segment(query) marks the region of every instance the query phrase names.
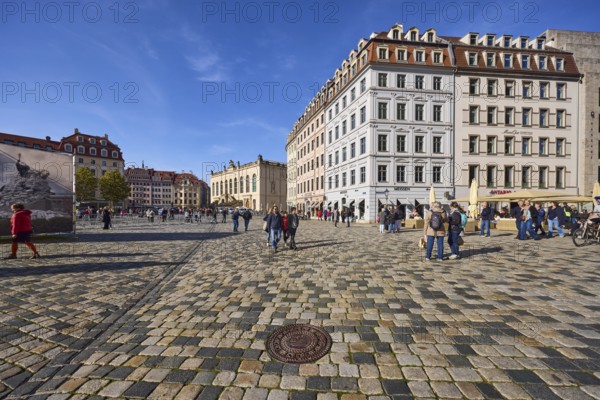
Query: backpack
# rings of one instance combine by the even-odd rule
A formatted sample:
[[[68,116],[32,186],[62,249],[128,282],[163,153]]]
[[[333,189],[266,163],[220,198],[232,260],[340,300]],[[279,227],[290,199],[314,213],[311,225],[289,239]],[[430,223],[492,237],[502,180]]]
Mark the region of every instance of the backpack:
[[[468,222],[468,218],[466,213],[462,213],[458,212],[460,213],[461,221],[461,228],[465,228]]]
[[[430,227],[434,230],[440,230],[443,226],[442,217],[440,212],[432,212],[432,215],[430,221]]]
[[[298,227],[298,217],[294,215],[292,215],[292,216],[289,222],[290,222],[290,227],[293,229],[297,229]]]

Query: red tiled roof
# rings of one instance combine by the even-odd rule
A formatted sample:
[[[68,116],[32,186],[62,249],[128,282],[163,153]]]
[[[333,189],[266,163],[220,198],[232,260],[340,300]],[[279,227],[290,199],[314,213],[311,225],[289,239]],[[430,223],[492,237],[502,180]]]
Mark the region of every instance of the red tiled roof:
[[[58,150],[59,146],[59,142],[54,141],[45,139],[41,139],[30,137],[18,135],[9,134],[5,133],[0,133],[0,143],[6,144],[19,145],[23,146],[27,148],[39,148],[45,150],[47,149],[47,146],[51,146],[54,151]]]

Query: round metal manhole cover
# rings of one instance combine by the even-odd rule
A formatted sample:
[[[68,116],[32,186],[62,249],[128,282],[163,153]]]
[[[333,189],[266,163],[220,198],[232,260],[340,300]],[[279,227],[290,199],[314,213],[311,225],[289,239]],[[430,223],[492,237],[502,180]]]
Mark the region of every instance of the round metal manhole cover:
[[[297,324],[282,327],[273,332],[268,338],[266,345],[268,353],[274,358],[285,363],[310,363],[318,360],[327,354],[331,348],[332,344],[331,336],[322,328],[309,325]]]

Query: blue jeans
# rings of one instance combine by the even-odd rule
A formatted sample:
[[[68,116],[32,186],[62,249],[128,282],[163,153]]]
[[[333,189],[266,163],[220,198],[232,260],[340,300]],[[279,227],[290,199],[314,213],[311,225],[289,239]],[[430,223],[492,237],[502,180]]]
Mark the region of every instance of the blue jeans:
[[[239,220],[233,220],[233,230],[234,232],[238,232],[239,222]]]
[[[556,226],[557,230],[559,236],[562,237],[564,236],[564,232],[562,228],[559,225],[558,217],[553,219],[548,219],[548,230],[547,235],[550,239],[553,235],[553,226]]]
[[[528,232],[530,237],[535,239],[538,235],[537,234],[533,228],[533,222],[530,218],[529,220],[522,222],[519,233],[519,239],[522,240],[526,240],[527,238],[527,234]]]
[[[390,233],[394,231],[394,227],[395,227],[394,223],[390,223],[389,226],[389,228],[388,228]]]
[[[271,236],[272,244],[273,248],[277,249],[277,245],[281,238],[281,234],[282,230],[280,229],[273,229],[272,227],[271,232]]]
[[[431,258],[434,242],[435,240],[437,243],[437,259],[442,261],[443,257],[443,241],[444,237],[442,236],[427,236],[426,257],[427,259],[431,259]]]
[[[245,219],[244,222],[244,226],[246,232],[248,229],[249,224],[250,220],[249,219]]]
[[[517,217],[516,222],[516,223],[517,232],[518,236],[521,230],[522,222],[524,222],[520,220],[520,217]]]
[[[483,218],[480,222],[480,235],[484,236],[484,231],[487,231],[487,236],[490,236],[490,221],[488,220],[483,220]]]
[[[451,254],[459,256],[459,246],[458,241],[459,243],[460,230],[449,229],[448,236],[448,243],[450,246],[451,250]]]

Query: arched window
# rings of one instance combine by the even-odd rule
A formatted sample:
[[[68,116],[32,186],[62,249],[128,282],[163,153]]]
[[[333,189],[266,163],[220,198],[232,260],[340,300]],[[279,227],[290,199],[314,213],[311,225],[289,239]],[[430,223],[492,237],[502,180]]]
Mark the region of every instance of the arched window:
[[[231,194],[233,191],[233,182],[231,178],[229,181],[229,193]]]
[[[222,196],[223,193],[223,183],[221,180],[220,185],[220,192]]]
[[[252,192],[256,192],[256,174],[253,174],[252,179]]]
[[[248,174],[246,177],[246,192],[249,193],[250,191],[250,178]]]
[[[240,179],[240,190],[239,188],[240,194],[242,194],[244,193],[244,181],[242,176]]]
[[[237,194],[238,191],[237,178],[238,177],[234,178],[234,188],[233,193],[236,194]]]

